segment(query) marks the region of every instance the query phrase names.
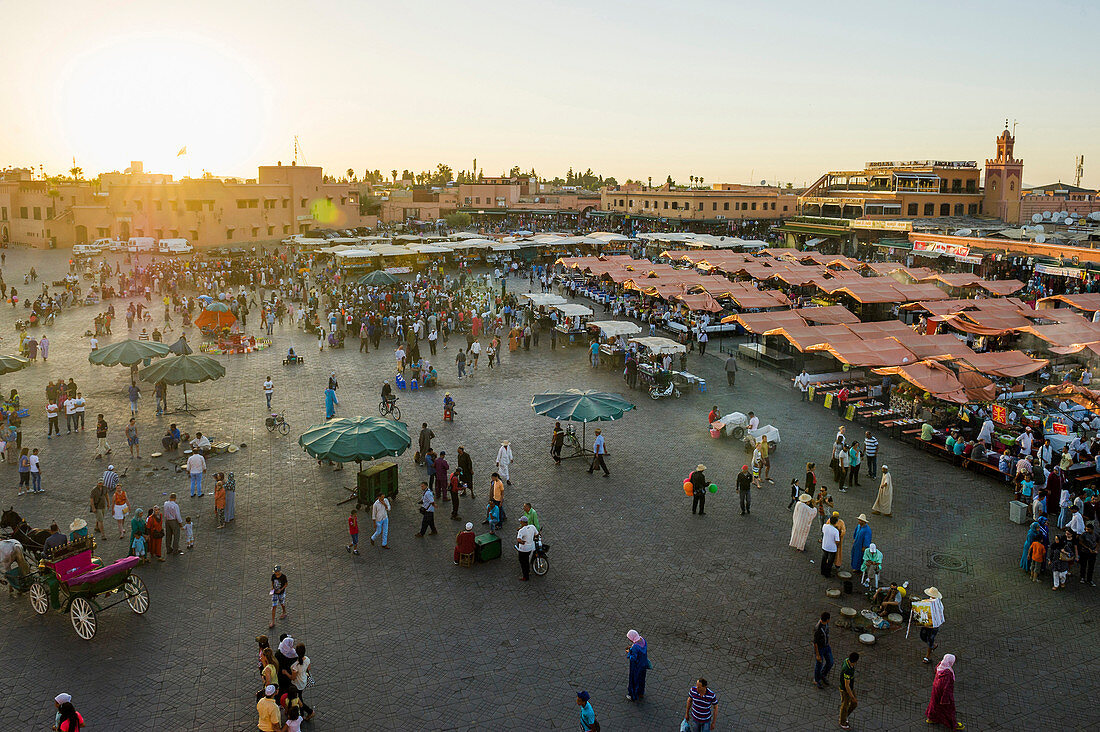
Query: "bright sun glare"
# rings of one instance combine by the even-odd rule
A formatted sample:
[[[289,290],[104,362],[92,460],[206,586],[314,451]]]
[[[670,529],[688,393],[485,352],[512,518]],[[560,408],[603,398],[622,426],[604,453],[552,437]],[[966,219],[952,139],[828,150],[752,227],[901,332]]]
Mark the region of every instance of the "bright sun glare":
[[[269,95],[265,86],[243,59],[232,57],[220,47],[201,39],[160,36],[135,36],[116,39],[74,59],[58,83],[53,105],[71,150],[95,152],[96,158],[83,166],[91,170],[124,169],[131,160],[143,160],[147,171],[199,176],[205,168],[215,173],[237,171],[251,160],[267,132]],[[188,155],[177,158],[178,151],[186,145]]]

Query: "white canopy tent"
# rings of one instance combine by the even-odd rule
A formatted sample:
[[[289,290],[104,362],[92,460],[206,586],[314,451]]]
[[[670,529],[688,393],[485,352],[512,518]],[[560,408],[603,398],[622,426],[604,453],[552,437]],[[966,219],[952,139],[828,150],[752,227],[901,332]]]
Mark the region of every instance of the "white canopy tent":
[[[598,327],[601,333],[605,337],[612,338],[622,336],[633,335],[642,332],[642,328],[638,324],[628,321],[589,321],[588,325]]]
[[[489,248],[495,252],[503,252],[518,251],[521,247],[515,244],[505,242],[497,243],[493,242]]]
[[[583,305],[572,303],[566,303],[562,304],[556,304],[551,307],[567,317],[579,317],[590,316],[593,314],[593,310]]]
[[[523,295],[530,300],[533,305],[538,306],[550,306],[567,303],[566,298],[557,294],[549,293],[527,293]]]
[[[629,342],[636,343],[653,353],[658,354],[674,354],[686,352],[686,346],[667,338],[655,336],[649,336],[647,337],[631,338]]]

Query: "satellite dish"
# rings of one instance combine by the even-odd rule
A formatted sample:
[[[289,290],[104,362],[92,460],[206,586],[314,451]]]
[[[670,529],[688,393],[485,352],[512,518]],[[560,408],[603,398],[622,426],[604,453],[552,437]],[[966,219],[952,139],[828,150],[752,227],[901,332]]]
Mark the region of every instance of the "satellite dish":
[[[1100,212],[1093,212],[1088,215],[1089,219],[1093,221],[1100,221]]]
[[[1063,218],[1068,216],[1069,214],[1069,212],[1065,210],[1064,210],[1060,212],[1060,216],[1063,217]]]
[[[955,232],[954,236],[969,236],[973,233],[971,229],[963,228],[965,229],[960,229]]]
[[[760,184],[762,186],[766,185],[766,180],[761,179]]]
[[[1035,226],[1034,230],[1040,233],[1044,232],[1045,230],[1042,224]]]
[[[1034,223],[1038,223],[1042,221],[1042,215],[1038,213],[1036,213],[1031,217],[1031,221]]]
[[[1052,215],[1053,214],[1049,211],[1044,211],[1042,215],[1043,219],[1046,220],[1050,220]]]
[[[1074,219],[1070,218],[1067,218],[1065,222],[1067,226],[1073,226],[1075,223]]]
[[[1041,233],[1036,236],[1035,241],[1036,243],[1041,244],[1045,243],[1046,239],[1046,235]]]

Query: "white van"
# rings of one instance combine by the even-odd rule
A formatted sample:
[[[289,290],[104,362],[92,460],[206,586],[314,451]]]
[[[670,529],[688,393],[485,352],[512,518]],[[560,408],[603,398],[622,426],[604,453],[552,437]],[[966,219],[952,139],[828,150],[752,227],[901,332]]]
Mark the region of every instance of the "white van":
[[[93,241],[90,246],[94,248],[98,249],[102,252],[111,251],[124,251],[126,246],[121,240],[108,238],[101,238]]]
[[[74,257],[92,257],[102,255],[102,249],[92,244],[77,244],[73,246],[72,252]]]
[[[132,253],[143,252],[151,252],[155,250],[155,239],[152,237],[132,237],[128,240],[127,247],[127,251]]]
[[[192,253],[194,249],[187,239],[180,238],[160,239],[158,246],[159,251],[164,254],[187,254]]]

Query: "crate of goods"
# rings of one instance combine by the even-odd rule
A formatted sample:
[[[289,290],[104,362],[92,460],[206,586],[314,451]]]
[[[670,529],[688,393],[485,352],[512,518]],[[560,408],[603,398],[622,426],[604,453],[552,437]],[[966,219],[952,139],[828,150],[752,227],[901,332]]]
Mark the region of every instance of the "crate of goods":
[[[357,505],[371,505],[380,494],[390,497],[396,496],[398,492],[398,468],[394,461],[381,460],[372,462],[369,467],[357,473],[357,488],[358,492]]]
[[[484,562],[501,557],[501,542],[500,537],[490,533],[485,533],[475,537],[475,559],[479,562]]]

